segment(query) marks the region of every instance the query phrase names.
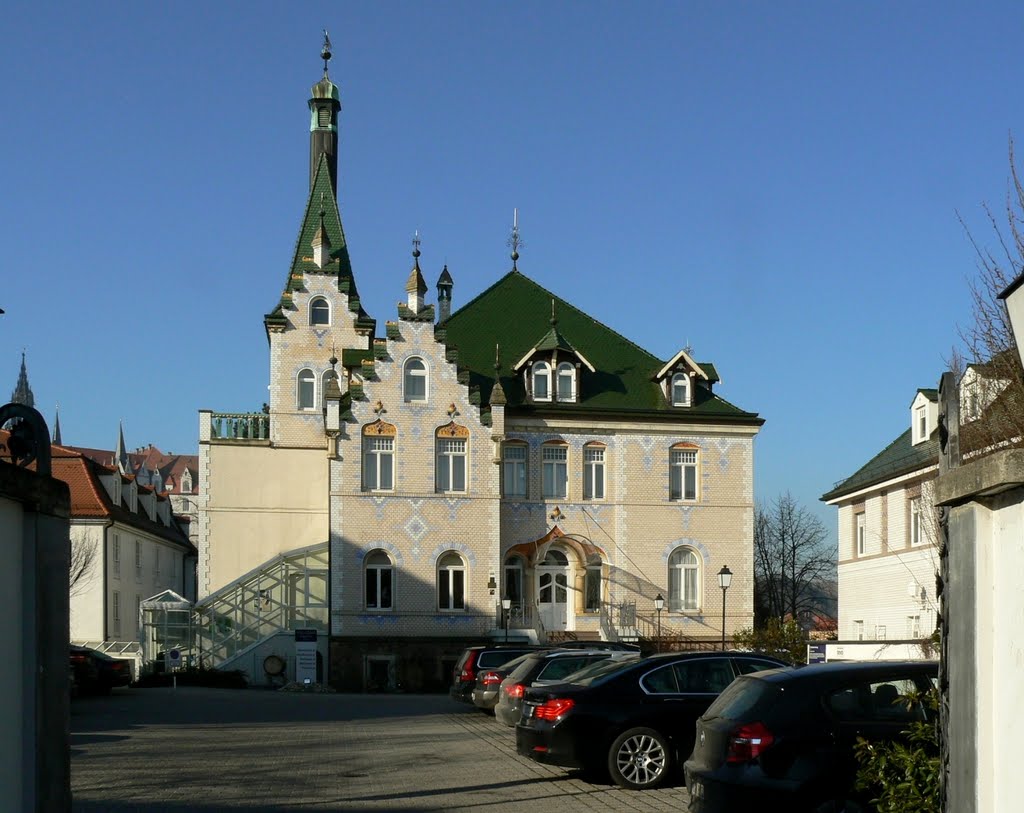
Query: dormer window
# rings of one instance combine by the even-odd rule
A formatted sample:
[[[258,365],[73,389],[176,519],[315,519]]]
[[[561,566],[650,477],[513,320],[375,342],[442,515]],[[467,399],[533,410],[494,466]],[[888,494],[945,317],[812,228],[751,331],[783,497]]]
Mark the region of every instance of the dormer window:
[[[330,324],[330,306],[327,300],[322,297],[317,297],[310,302],[310,325],[314,326]]]
[[[546,361],[537,361],[532,367],[532,392],[534,401],[551,401],[551,367]]]
[[[690,382],[688,373],[676,373],[672,378],[671,384],[672,406],[690,406]]]
[[[190,472],[186,469],[182,476],[181,485],[181,492],[186,493],[191,493],[192,489],[192,480]]]
[[[915,410],[916,437],[919,442],[927,438],[927,411],[926,407],[922,405]]]
[[[572,402],[576,400],[576,371],[575,366],[567,362],[561,362],[557,368],[557,395],[559,401]]]

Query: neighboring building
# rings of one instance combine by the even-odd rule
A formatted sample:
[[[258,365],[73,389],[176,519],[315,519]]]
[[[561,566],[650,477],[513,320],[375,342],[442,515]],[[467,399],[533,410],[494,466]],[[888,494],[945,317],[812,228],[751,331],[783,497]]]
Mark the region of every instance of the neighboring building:
[[[839,639],[842,655],[830,651],[830,657],[869,659],[879,657],[921,657],[928,651],[920,645],[935,630],[937,605],[935,579],[938,563],[935,514],[932,507],[934,482],[938,472],[938,392],[934,389],[919,389],[910,407],[910,428],[846,480],[839,483],[820,499],[838,508]]]
[[[446,266],[437,281],[437,308],[427,302],[417,239],[403,301],[379,338],[376,323],[361,307],[336,198],[339,92],[325,73],[312,90],[310,193],[280,301],[264,319],[270,350],[269,409],[249,414],[200,412],[199,610],[204,620],[203,658],[242,667],[258,680],[266,655],[294,656],[290,629],[317,628],[330,682],[345,689],[443,687],[463,646],[511,631],[517,639],[669,637],[677,647],[719,642],[723,623],[718,571],[728,565],[735,575],[727,593],[726,634],[752,623],[753,441],[764,420],[717,396],[717,369],[682,349],[667,361],[658,359],[518,271],[518,231],[513,229],[512,270],[459,310],[452,310],[454,282]],[[654,599],[665,597],[665,611],[655,614]]]

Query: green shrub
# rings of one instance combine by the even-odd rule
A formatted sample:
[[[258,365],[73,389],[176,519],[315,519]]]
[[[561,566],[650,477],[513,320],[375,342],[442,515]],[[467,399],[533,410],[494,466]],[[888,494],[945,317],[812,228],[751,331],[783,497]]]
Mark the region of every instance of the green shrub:
[[[804,632],[796,622],[791,620],[783,622],[776,618],[769,618],[761,629],[747,628],[734,634],[734,643],[736,647],[754,650],[769,654],[794,663],[806,663],[807,642]]]
[[[941,809],[939,784],[940,772],[939,758],[938,693],[935,688],[925,693],[911,693],[900,698],[909,707],[914,704],[923,704],[932,712],[930,721],[912,723],[907,730],[908,742],[870,743],[859,737],[854,750],[860,766],[857,775],[857,788],[871,793],[872,803],[880,813],[938,813]]]

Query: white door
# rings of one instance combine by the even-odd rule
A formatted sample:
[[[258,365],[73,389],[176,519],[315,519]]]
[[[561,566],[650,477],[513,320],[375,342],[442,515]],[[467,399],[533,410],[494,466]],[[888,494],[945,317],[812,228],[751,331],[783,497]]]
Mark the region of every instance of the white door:
[[[573,628],[568,610],[569,596],[569,572],[568,559],[562,551],[550,550],[537,569],[537,585],[538,607],[541,621],[545,630],[568,630]]]

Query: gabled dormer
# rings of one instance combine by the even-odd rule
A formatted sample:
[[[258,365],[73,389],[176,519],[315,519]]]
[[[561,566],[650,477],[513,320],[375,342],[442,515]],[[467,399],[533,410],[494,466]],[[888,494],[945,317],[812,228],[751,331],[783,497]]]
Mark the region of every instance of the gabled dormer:
[[[911,440],[913,446],[927,441],[938,425],[938,391],[934,389],[919,389],[911,405]]]
[[[128,484],[126,498],[128,509],[133,513],[137,512],[138,508],[138,487],[134,476],[127,477]]]
[[[960,417],[962,424],[977,420],[989,407],[1010,383],[1009,373],[1011,368],[1007,366],[1004,354],[999,354],[987,363],[975,363],[968,365],[959,383]],[[1003,353],[1016,352],[1015,348]]]
[[[695,387],[700,386],[710,391],[717,376],[712,377],[706,368],[711,365],[700,365],[693,360],[687,349],[682,349],[658,371],[655,377],[661,388],[666,401],[670,406],[682,408],[694,406],[695,400]]]
[[[193,479],[190,471],[187,467],[182,471],[179,493],[188,494],[192,493],[193,487]]]
[[[581,399],[581,370],[585,368],[593,373],[595,368],[558,329],[552,301],[551,329],[539,339],[513,367],[514,371],[523,375],[527,399],[536,403],[575,403]]]

